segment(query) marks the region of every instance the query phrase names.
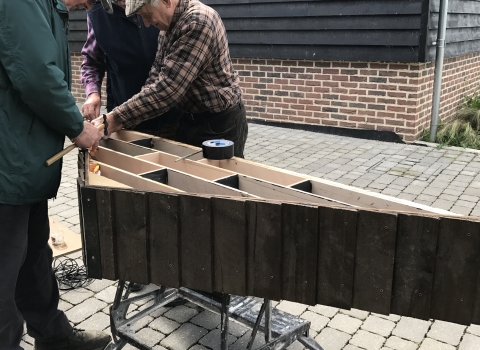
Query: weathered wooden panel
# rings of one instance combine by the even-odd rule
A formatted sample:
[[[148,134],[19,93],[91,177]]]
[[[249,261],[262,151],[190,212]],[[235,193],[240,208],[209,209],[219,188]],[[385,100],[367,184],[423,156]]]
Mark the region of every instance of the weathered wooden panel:
[[[478,272],[480,240],[480,223],[463,219],[442,218],[440,222],[434,277],[433,295],[432,296],[430,318],[439,319],[462,324],[470,324],[472,316],[472,310],[475,304]]]
[[[391,313],[401,315],[423,319],[428,319],[430,311],[435,263],[435,257],[437,242],[439,219],[432,217],[423,217],[414,215],[402,214],[398,214],[398,228],[396,246]]]
[[[358,212],[355,260],[354,286],[353,291],[353,307],[360,309],[388,315],[390,311],[391,298],[395,249],[397,218],[396,214],[376,212],[370,212],[362,210]]]
[[[319,207],[318,250],[318,255],[316,303],[326,305],[347,309],[352,308],[352,298],[354,271],[354,263],[356,236],[357,214],[356,210],[325,207]]]
[[[148,273],[146,215],[146,199],[145,193],[140,192],[115,190],[113,193],[113,201],[115,210],[114,215],[117,254],[118,262],[117,266],[118,278],[121,280],[131,281],[143,284],[148,284]]]
[[[169,287],[178,288],[180,284],[179,246],[179,224],[178,220],[179,201],[178,196],[170,194],[156,193],[147,193],[148,210],[147,227],[148,232],[149,252],[149,273],[150,283],[165,285]]]
[[[83,225],[83,241],[85,249],[84,254],[84,261],[90,278],[94,278],[101,279],[102,277],[101,250],[98,229],[96,197],[96,190],[88,187],[80,186],[81,205],[81,210]]]
[[[111,190],[107,189],[98,189],[96,192],[97,214],[98,220],[99,244],[101,248],[102,277],[111,280],[116,280],[118,277],[116,269],[116,254],[115,243],[114,226],[112,208]]]
[[[220,198],[212,198],[213,220],[214,274],[214,291],[237,295],[246,295],[247,239],[246,204],[244,200],[235,200]]]
[[[283,249],[280,253],[282,257],[282,299],[291,300],[295,300],[301,303],[312,305],[316,304],[317,257],[318,233],[317,235],[318,223],[318,208],[313,206],[307,206],[295,204],[282,204],[282,245]]]
[[[254,274],[248,280],[254,285],[249,287],[255,296],[276,300],[281,300],[282,274],[282,248],[281,225],[282,221],[281,216],[282,212],[280,203],[271,203],[258,201],[256,203],[256,214],[255,225],[249,228],[248,236],[249,242],[249,249],[254,249],[248,253],[249,257],[249,264],[251,268],[249,272]]]
[[[180,250],[180,258],[181,284],[182,286],[207,292],[211,292],[213,287],[212,254],[212,234],[211,211],[211,202],[210,198],[197,196],[179,195]]]

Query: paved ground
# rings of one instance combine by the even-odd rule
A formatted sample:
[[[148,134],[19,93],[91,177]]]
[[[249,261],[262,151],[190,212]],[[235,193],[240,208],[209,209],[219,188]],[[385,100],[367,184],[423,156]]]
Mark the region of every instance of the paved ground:
[[[328,179],[466,215],[480,216],[480,152],[451,148],[438,149],[430,147],[395,144],[349,138],[295,130],[251,124],[246,150],[246,158],[266,164]],[[348,311],[319,305],[312,307],[281,300],[275,307],[311,321],[311,334],[326,350],[343,349],[347,350],[364,349],[429,350],[480,349],[480,326],[473,325],[469,327],[435,320],[426,321],[392,315],[388,317],[357,310]],[[137,336],[155,349],[192,350],[219,349],[219,317],[199,309],[192,304],[171,309],[165,308],[152,317],[145,318],[137,327]],[[72,323],[81,328],[109,330],[108,305],[114,300],[115,282],[106,280],[100,280],[83,289],[62,293],[60,307],[65,311]],[[79,233],[76,185],[76,154],[73,152],[65,158],[63,179],[57,199],[50,202],[50,216]],[[231,332],[231,349],[245,349],[249,333],[242,326],[234,326]],[[25,335],[23,344],[26,349],[31,349],[32,339]],[[289,349],[303,349],[299,344],[295,344]],[[80,252],[70,256],[81,260]],[[144,306],[139,303],[134,307],[139,310]]]

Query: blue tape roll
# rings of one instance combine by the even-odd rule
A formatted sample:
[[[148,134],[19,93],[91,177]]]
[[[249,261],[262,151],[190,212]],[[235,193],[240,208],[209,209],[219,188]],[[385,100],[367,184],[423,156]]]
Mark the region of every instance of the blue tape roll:
[[[220,160],[233,158],[234,154],[234,142],[227,140],[221,139],[216,140],[210,140],[202,142],[203,157],[207,159]]]

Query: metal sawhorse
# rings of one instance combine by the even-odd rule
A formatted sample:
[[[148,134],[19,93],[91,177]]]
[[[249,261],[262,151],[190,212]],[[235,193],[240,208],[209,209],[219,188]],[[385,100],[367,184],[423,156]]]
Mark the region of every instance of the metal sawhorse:
[[[150,350],[151,348],[141,343],[134,335],[133,326],[137,321],[171,302],[179,297],[189,301],[221,316],[221,350],[228,350],[227,338],[230,318],[252,329],[250,340],[247,346],[247,350],[252,350],[253,345],[258,331],[263,331],[266,343],[255,350],[283,350],[297,340],[310,350],[323,350],[321,346],[308,336],[310,322],[304,320],[276,309],[272,309],[270,300],[258,301],[252,298],[222,294],[221,303],[187,288],[171,289],[161,286],[151,292],[128,298],[130,287],[122,298],[125,285],[125,281],[119,281],[114,302],[110,309],[110,315],[111,329],[114,341],[107,346],[106,350],[120,350],[128,343],[142,350]],[[126,316],[130,305],[136,301],[153,298],[153,304],[128,318]]]

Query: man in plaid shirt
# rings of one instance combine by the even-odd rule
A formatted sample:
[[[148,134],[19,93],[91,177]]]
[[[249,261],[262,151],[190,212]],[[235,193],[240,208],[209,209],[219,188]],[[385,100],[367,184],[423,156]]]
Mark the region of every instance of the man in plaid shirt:
[[[145,85],[139,93],[106,115],[109,134],[124,127],[129,128],[168,111],[175,106],[182,113],[176,135],[177,141],[199,146],[206,140],[223,138],[233,141],[235,145],[235,156],[242,157],[248,131],[245,108],[242,101],[242,94],[237,73],[233,68],[229,53],[226,31],[220,17],[214,10],[197,0],[126,0],[126,15],[140,14],[146,26],[153,25],[161,31],[156,57]],[[95,124],[102,124],[103,118],[95,119]]]

